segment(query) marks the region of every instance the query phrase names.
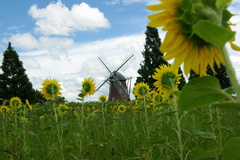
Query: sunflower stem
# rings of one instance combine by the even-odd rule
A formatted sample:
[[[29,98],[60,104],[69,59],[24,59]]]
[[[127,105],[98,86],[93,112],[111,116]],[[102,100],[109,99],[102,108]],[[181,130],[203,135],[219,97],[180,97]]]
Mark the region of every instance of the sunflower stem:
[[[183,117],[183,116],[179,118],[178,108],[177,101],[177,97],[176,95],[172,93],[173,95],[174,101],[173,105],[175,112],[176,110],[175,114],[177,129],[177,131],[176,129],[179,145],[179,152],[180,160],[184,160],[183,147],[182,137],[181,126],[181,121]],[[174,90],[174,86],[175,84],[172,78],[169,78],[169,80],[171,83],[171,92],[175,91]]]
[[[222,55],[224,59],[225,64],[228,75],[230,79],[231,84],[235,92],[237,97],[236,100],[238,102],[240,102],[240,88],[235,72],[235,70],[234,70],[231,62],[227,52],[226,48],[225,46],[222,50]]]
[[[105,102],[101,102],[102,104],[102,111],[103,125],[104,137],[106,141],[106,128],[105,115],[104,111],[105,109],[104,104],[103,103]]]

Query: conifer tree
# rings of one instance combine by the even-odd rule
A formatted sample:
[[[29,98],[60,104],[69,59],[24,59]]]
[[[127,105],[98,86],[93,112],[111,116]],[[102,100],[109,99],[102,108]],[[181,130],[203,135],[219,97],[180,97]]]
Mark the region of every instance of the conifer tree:
[[[148,26],[146,27],[145,36],[146,34],[144,49],[142,52],[143,58],[145,59],[141,62],[140,67],[140,68],[138,71],[139,77],[137,77],[136,82],[135,84],[141,82],[148,83],[149,86],[151,90],[155,90],[156,89],[154,85],[153,85],[155,81],[152,77],[152,76],[154,73],[156,68],[159,68],[160,65],[169,65],[169,63],[165,60],[163,58],[163,54],[159,49],[159,48],[161,44],[161,40],[159,37],[158,31],[157,28],[153,28]],[[185,83],[185,80],[183,76],[182,76],[181,80],[181,84],[179,85],[179,89],[182,89],[182,87]],[[179,73],[182,73],[181,68],[179,68]]]
[[[35,99],[35,91],[32,86],[32,85],[27,76],[24,69],[23,64],[19,59],[19,57],[17,53],[11,45],[9,41],[8,47],[4,53],[3,54],[3,59],[1,68],[3,73],[1,74],[0,75],[0,98],[9,100],[12,97],[19,97],[25,104],[25,100],[28,99],[31,103],[36,100]]]
[[[227,88],[231,86],[229,77],[228,76],[226,72],[226,69],[224,65],[222,64],[219,65],[221,66],[217,66],[215,63],[214,66],[215,73],[208,65],[206,73],[209,75],[213,76],[217,78],[218,78],[220,85],[222,89]],[[189,80],[193,79],[194,78],[199,77],[199,75],[197,75],[192,69],[190,72]]]

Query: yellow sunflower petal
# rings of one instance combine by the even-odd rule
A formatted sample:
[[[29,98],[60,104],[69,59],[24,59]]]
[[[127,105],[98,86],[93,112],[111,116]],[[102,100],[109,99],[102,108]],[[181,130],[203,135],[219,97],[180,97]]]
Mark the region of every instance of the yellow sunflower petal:
[[[232,42],[230,42],[231,47],[233,50],[240,51],[240,47],[235,44]]]

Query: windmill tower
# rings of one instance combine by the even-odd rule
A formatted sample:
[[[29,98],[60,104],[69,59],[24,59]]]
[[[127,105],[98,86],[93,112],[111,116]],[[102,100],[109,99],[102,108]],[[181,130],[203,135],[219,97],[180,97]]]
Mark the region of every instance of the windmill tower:
[[[108,101],[123,100],[130,100],[130,86],[128,92],[128,88],[127,84],[130,84],[131,87],[131,82],[129,83],[126,82],[132,79],[130,78],[126,78],[119,72],[118,72],[128,61],[129,63],[131,58],[132,60],[134,56],[134,54],[132,54],[126,58],[115,70],[111,71],[100,57],[98,57],[98,58],[100,62],[104,67],[110,74],[108,78],[96,89],[96,91],[100,89],[105,83],[108,83],[110,85],[109,88],[109,92]]]

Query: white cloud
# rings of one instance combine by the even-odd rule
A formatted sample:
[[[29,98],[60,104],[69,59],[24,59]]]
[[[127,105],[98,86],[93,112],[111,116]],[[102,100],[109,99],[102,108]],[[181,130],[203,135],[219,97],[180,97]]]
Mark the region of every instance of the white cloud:
[[[59,51],[64,52],[74,44],[74,40],[70,38],[52,37],[45,37],[47,36],[37,38],[33,37],[30,33],[27,33],[23,34],[16,34],[11,36],[11,37],[2,39],[4,40],[2,41],[6,43],[10,42],[14,45],[12,46],[19,48],[23,50],[33,50],[35,49],[39,51],[33,52],[24,52],[23,54],[26,56],[30,56],[34,55],[45,54],[46,52],[47,51],[45,50],[54,52]]]
[[[104,3],[108,5],[114,5],[119,3],[121,1],[119,0],[113,0],[109,1],[105,1]]]
[[[23,33],[25,34],[17,34],[13,35],[9,38],[7,39],[6,37],[3,41],[6,43],[10,42],[16,47],[24,49],[29,50],[40,47],[38,42],[32,35],[28,33]]]
[[[159,0],[122,0],[123,4],[127,4],[126,5],[134,3],[147,3],[147,5],[159,4]]]
[[[27,59],[23,61],[24,68],[33,69],[40,70],[41,68],[40,64],[34,59]]]
[[[146,3],[148,5],[158,4],[159,2],[159,0],[121,0],[121,2],[125,5],[129,5],[135,3]],[[111,5],[115,5],[120,3],[120,0],[112,0],[110,1],[105,1],[105,4]]]
[[[109,28],[110,24],[108,20],[104,17],[104,13],[100,12],[98,8],[92,8],[87,4],[83,2],[81,4],[77,4],[73,5],[71,9],[67,8],[61,1],[57,1],[59,2],[49,4],[46,8],[38,8],[37,5],[33,5],[29,10],[29,14],[36,20],[36,26],[35,31],[38,33],[46,35],[62,35],[67,36],[75,32],[76,31],[83,31],[96,30],[99,28]]]

